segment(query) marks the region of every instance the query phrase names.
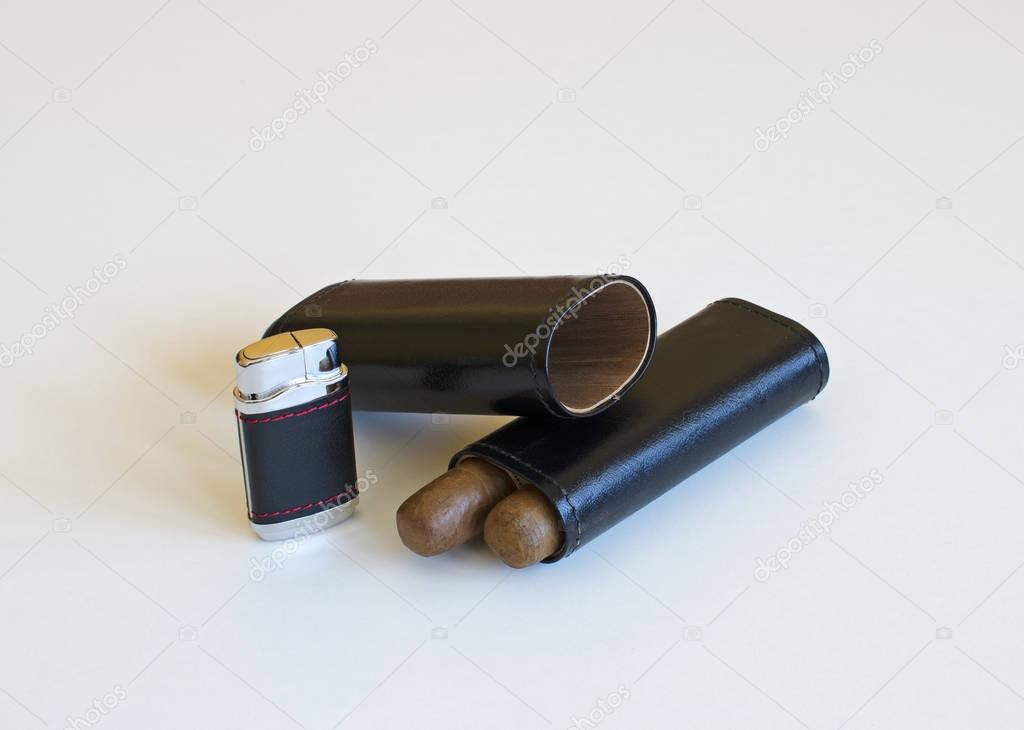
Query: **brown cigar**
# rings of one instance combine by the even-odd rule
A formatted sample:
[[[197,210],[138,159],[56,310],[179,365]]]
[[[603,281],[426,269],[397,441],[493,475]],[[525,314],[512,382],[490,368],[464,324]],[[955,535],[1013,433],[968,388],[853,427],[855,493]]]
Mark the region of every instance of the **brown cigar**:
[[[554,507],[546,497],[533,486],[524,486],[502,500],[493,508],[487,516],[484,528],[484,538],[490,549],[512,568],[523,568],[541,561],[559,549],[563,539],[559,517]]]
[[[432,556],[448,551],[482,532],[486,516],[493,506],[515,490],[515,483],[505,471],[481,459],[467,458],[413,494],[399,507],[396,517],[398,531],[403,544],[421,556]]]

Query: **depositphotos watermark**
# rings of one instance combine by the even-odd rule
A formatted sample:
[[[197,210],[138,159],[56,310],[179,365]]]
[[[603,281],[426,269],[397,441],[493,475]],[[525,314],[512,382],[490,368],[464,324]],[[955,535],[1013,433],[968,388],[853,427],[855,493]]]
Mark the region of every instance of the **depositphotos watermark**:
[[[803,92],[798,103],[765,129],[757,127],[753,147],[759,152],[764,152],[776,141],[787,139],[794,125],[799,123],[820,105],[828,103],[835,92],[882,52],[883,48],[880,42],[873,39],[865,46],[848,56],[849,60],[841,64],[838,71],[825,72],[823,80]]]
[[[572,717],[572,723],[565,730],[593,730],[619,708],[631,695],[630,689],[621,684],[617,689],[609,693],[606,697],[598,699],[596,705],[583,717]]]
[[[788,569],[793,556],[815,541],[822,535],[831,534],[832,525],[845,513],[854,507],[883,482],[883,476],[879,470],[873,469],[868,475],[855,482],[851,482],[837,500],[824,502],[822,510],[812,518],[803,523],[798,533],[766,559],[758,558],[754,573],[755,579],[765,583],[776,571]]]
[[[330,519],[328,512],[324,510],[313,515],[312,523],[303,527],[292,537],[277,544],[272,551],[261,559],[250,558],[251,566],[249,577],[254,582],[260,582],[270,573],[283,566],[287,559],[293,555],[313,536],[325,528]],[[358,478],[356,485],[356,490],[360,495],[379,482],[379,478],[373,470],[367,470],[363,476]]]
[[[528,333],[523,340],[512,346],[506,343],[502,362],[505,367],[512,368],[522,359],[534,355],[541,343],[545,342],[564,318],[577,319],[581,309],[586,303],[590,295],[630,268],[630,260],[623,255],[599,273],[584,288],[574,286],[566,299],[552,307],[548,315],[533,332]]]
[[[118,253],[109,261],[94,270],[92,276],[79,286],[68,286],[66,290],[68,294],[57,304],[51,305],[45,309],[42,318],[15,341],[9,344],[0,344],[0,367],[7,368],[12,366],[18,359],[31,355],[37,343],[61,325],[65,320],[73,319],[79,307],[122,271],[127,267],[127,261]]]
[[[285,130],[302,116],[312,110],[316,104],[322,103],[330,92],[366,62],[379,48],[373,40],[368,40],[351,52],[344,53],[344,59],[327,71],[318,72],[318,79],[309,89],[301,89],[295,93],[296,100],[268,124],[260,128],[252,127],[249,146],[252,151],[258,152],[264,149],[269,142],[283,138]]]
[[[78,717],[69,716],[63,730],[83,730],[95,726],[107,715],[119,706],[121,702],[127,699],[127,691],[119,685],[115,685],[113,689],[105,694],[102,698],[94,700],[91,707]]]

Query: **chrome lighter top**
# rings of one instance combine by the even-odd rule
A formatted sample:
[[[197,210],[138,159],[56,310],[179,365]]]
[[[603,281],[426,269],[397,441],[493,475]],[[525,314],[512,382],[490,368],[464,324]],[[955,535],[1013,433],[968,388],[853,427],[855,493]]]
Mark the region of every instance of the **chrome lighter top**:
[[[281,409],[300,404],[338,390],[347,378],[347,368],[339,361],[337,335],[330,329],[318,328],[277,334],[250,344],[237,353],[235,364],[237,383],[234,394],[237,409],[243,413],[262,413]]]

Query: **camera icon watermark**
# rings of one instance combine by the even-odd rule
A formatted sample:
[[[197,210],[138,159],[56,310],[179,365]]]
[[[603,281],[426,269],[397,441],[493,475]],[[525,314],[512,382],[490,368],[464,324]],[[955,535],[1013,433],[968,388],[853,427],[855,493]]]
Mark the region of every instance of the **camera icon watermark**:
[[[683,203],[683,210],[694,212],[701,211],[703,207],[703,202],[701,197],[696,195],[690,195],[684,196]]]
[[[178,199],[178,210],[188,212],[197,210],[199,205],[198,200],[195,196],[183,196]]]
[[[57,103],[69,103],[72,99],[72,91],[67,88],[62,87],[54,89],[52,96],[52,100]]]
[[[57,518],[53,520],[52,528],[55,533],[70,533],[72,530],[73,524],[71,519],[67,518]]]
[[[431,632],[431,639],[436,640],[448,640],[448,630],[444,627],[434,627]]]
[[[189,411],[185,411],[180,414],[180,423],[184,425],[194,425],[197,421],[197,415],[193,412]]]
[[[556,100],[560,103],[575,103],[577,99],[577,95],[575,90],[571,88],[560,88],[556,94]]]
[[[447,197],[434,197],[431,201],[431,208],[434,210],[447,210],[449,206]]]
[[[450,415],[446,413],[436,412],[431,414],[431,420],[432,424],[439,425],[446,425],[450,423]]]
[[[935,413],[934,420],[935,425],[942,426],[952,426],[954,422],[954,415],[952,411],[946,410],[940,410]]]
[[[935,202],[935,208],[938,210],[950,210],[953,206],[953,202],[951,198],[946,196],[942,196],[937,198]]]
[[[1017,368],[1024,360],[1024,344],[1013,347],[1009,346],[1004,346],[1004,356],[1002,360],[1002,364],[1005,369],[1012,370]]]
[[[815,303],[809,306],[809,314],[811,318],[817,318],[819,319],[828,317],[828,310],[826,305],[822,303]]]
[[[704,631],[702,627],[698,626],[687,626],[683,632],[683,639],[687,641],[698,642],[702,641],[704,637]]]
[[[311,304],[304,307],[304,312],[306,317],[314,318],[318,318],[322,317],[323,311],[321,306],[316,304]]]
[[[178,636],[179,640],[189,642],[194,642],[198,640],[198,630],[192,626],[184,626],[179,629]]]
[[[938,640],[952,640],[953,636],[953,629],[949,627],[938,627],[935,632],[935,638]]]

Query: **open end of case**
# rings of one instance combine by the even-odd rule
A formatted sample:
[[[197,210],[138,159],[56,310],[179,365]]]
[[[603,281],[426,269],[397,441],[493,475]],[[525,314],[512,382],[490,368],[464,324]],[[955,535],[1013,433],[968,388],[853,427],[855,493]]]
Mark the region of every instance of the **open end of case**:
[[[629,281],[616,280],[601,286],[566,311],[556,325],[550,337],[546,362],[549,381],[555,396],[565,409],[573,414],[582,415],[599,408],[627,388],[639,374],[653,344],[652,315],[648,299]]]

